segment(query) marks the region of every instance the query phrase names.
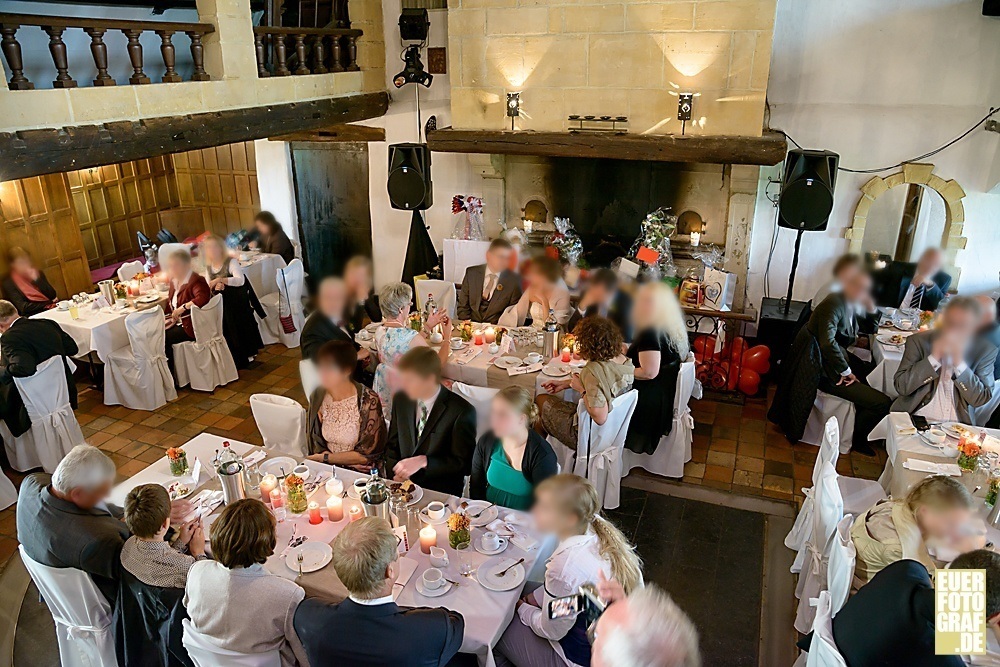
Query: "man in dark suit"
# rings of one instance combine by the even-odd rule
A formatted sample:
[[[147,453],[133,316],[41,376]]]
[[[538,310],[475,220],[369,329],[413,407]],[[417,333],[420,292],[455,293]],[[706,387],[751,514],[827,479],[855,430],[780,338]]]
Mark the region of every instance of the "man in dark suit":
[[[567,331],[572,332],[583,318],[596,315],[608,318],[621,330],[625,342],[631,342],[632,336],[631,316],[632,300],[630,296],[619,289],[616,272],[603,268],[597,270],[591,275],[586,289],[577,307],[571,314],[566,326]]]
[[[498,238],[492,241],[486,255],[486,263],[469,267],[466,271],[458,297],[456,313],[458,319],[496,324],[506,308],[518,302],[522,295],[520,275],[508,269],[513,253],[513,248],[507,240]]]
[[[397,606],[392,595],[398,572],[397,539],[385,522],[373,516],[348,524],[332,543],[332,562],[337,575],[351,595],[338,605],[315,598],[304,599],[296,609],[293,620],[295,631],[312,665],[348,665],[360,667],[441,667],[449,662],[462,646],[465,624],[462,615],[444,608],[406,608]]]
[[[55,356],[62,355],[72,408],[77,408],[77,392],[75,382],[65,358],[78,354],[78,347],[74,340],[60,328],[56,322],[46,319],[20,317],[15,307],[9,301],[0,301],[0,392],[0,414],[15,438],[30,430],[31,422],[21,397],[13,381],[14,377],[23,378],[33,376],[39,365]]]
[[[346,298],[346,289],[342,280],[333,276],[322,279],[317,292],[317,309],[307,319],[303,327],[300,339],[302,358],[314,361],[320,347],[327,342],[334,340],[350,342],[357,347],[349,331],[349,325],[345,318]]]
[[[411,479],[415,484],[445,493],[461,495],[465,476],[470,474],[476,439],[477,418],[475,409],[469,402],[441,385],[441,363],[438,354],[431,348],[425,346],[412,349],[399,360],[397,369],[402,390],[393,397],[392,410],[386,454],[386,469],[391,472],[396,481]]]
[[[951,276],[942,270],[943,260],[941,250],[937,248],[927,248],[916,263],[894,261],[881,272],[878,281],[877,298],[879,307],[910,308],[924,310],[936,310],[940,302],[944,298],[951,283]]]

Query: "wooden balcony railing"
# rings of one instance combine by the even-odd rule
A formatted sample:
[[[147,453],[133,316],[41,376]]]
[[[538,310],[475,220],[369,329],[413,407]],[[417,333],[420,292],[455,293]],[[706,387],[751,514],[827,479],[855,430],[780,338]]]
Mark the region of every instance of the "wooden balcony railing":
[[[183,77],[175,70],[175,48],[171,40],[176,33],[184,33],[191,39],[190,48],[194,69],[191,80],[204,81],[211,79],[204,69],[204,52],[202,38],[215,30],[212,24],[106,19],[68,18],[49,16],[0,13],[0,47],[11,75],[7,86],[12,90],[31,90],[35,85],[25,77],[21,46],[17,38],[17,30],[23,26],[38,26],[49,36],[49,49],[56,71],[54,88],[71,88],[79,85],[70,73],[67,47],[63,40],[63,34],[68,29],[82,29],[91,39],[90,47],[97,73],[93,86],[109,86],[118,83],[108,74],[109,52],[103,38],[108,31],[121,31],[127,38],[126,50],[133,72],[128,83],[135,85],[150,84],[151,80],[144,71],[143,48],[139,40],[142,32],[153,32],[161,39],[160,52],[165,70],[162,82],[181,82]]]
[[[255,46],[259,77],[317,74],[333,72],[356,71],[360,69],[357,63],[357,39],[363,35],[362,30],[337,28],[271,27],[254,27]]]

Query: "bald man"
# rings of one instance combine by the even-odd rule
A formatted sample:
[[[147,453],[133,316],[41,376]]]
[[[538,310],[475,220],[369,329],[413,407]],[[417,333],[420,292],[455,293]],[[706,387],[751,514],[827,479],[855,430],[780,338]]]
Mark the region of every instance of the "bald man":
[[[344,283],[340,278],[328,277],[321,281],[317,291],[317,310],[308,317],[301,334],[300,342],[303,359],[315,360],[315,355],[324,343],[334,340],[343,340],[356,345],[349,331],[349,326],[345,316],[347,301],[347,291]]]
[[[939,248],[927,248],[916,263],[893,261],[880,275],[878,294],[878,305],[884,307],[930,310],[936,310],[939,304],[946,294],[951,282],[951,276],[943,271],[943,255]]]

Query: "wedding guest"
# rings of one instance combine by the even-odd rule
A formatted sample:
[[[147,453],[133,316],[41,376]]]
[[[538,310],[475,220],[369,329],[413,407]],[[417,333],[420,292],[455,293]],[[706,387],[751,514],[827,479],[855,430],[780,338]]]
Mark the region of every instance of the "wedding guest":
[[[824,284],[816,293],[811,302],[818,306],[828,296],[833,293],[838,293],[842,290],[842,286],[849,274],[859,271],[864,271],[864,266],[860,256],[853,253],[848,253],[839,257],[834,263],[832,270],[831,280]]]
[[[553,599],[577,593],[581,585],[598,581],[600,577],[612,577],[621,583],[627,594],[643,587],[641,563],[633,547],[616,527],[599,515],[600,503],[596,490],[590,482],[576,475],[560,474],[545,480],[536,488],[536,502],[531,513],[539,532],[556,536],[560,542],[546,563],[544,584],[517,603],[517,613],[498,642],[494,652],[498,666],[517,665],[589,666],[591,662],[591,646],[587,636],[586,616],[551,619],[548,614],[549,604]]]
[[[382,320],[382,315],[379,304],[379,299],[373,288],[372,261],[367,257],[358,255],[349,259],[344,266],[343,279],[346,287],[349,307],[347,313],[352,333],[356,333],[372,322],[378,322]]]
[[[410,350],[428,346],[429,334],[425,336],[424,332],[440,324],[443,330],[443,341],[451,340],[452,324],[444,310],[434,313],[425,324],[423,331],[416,331],[410,325],[409,317],[413,296],[412,287],[403,283],[392,283],[380,290],[379,301],[383,316],[382,326],[376,331],[375,341],[379,364],[376,370],[373,387],[379,396],[385,415],[392,415],[392,399],[398,388],[397,376],[395,367],[400,358]],[[441,365],[446,362],[450,353],[449,345],[440,345],[438,353]]]
[[[615,324],[605,317],[593,316],[582,320],[575,329],[577,352],[587,363],[578,374],[574,373],[566,380],[549,380],[542,383],[542,387],[549,394],[539,394],[536,398],[540,415],[536,427],[542,435],[551,434],[568,447],[576,450],[578,433],[577,404],[553,395],[571,388],[580,394],[585,408],[596,424],[603,425],[606,421],[614,399],[630,390],[634,381],[635,366],[622,352],[623,344],[621,332]]]
[[[440,492],[461,495],[464,484],[464,476],[469,474],[476,441],[476,410],[468,401],[441,385],[441,360],[434,351],[426,347],[419,347],[409,351],[400,358],[398,368],[401,390],[393,400],[386,456],[386,469],[391,470],[395,481],[411,480],[416,484]]]
[[[295,613],[294,626],[312,665],[348,665],[360,667],[444,667],[462,647],[465,625],[462,615],[442,607],[430,608],[399,607],[393,600],[393,587],[399,573],[397,539],[386,522],[374,517],[367,517],[347,525],[332,543],[332,563],[337,576],[349,592],[349,597],[338,604],[315,598],[304,599]]]
[[[254,313],[263,319],[266,315],[258,300],[237,259],[229,256],[222,239],[210,233],[201,243],[200,250],[205,266],[205,278],[212,293],[221,293],[223,298],[223,336],[238,368],[246,368],[264,346]]]
[[[184,601],[192,626],[218,648],[246,654],[256,654],[279,650],[281,667],[307,666],[309,662],[293,627],[294,613],[304,597],[304,590],[288,579],[269,573],[263,565],[276,547],[275,517],[263,503],[255,499],[241,499],[226,506],[212,525],[210,531],[211,552],[214,559],[197,562],[189,569]]]
[[[293,244],[273,214],[268,211],[261,211],[254,217],[254,224],[259,236],[258,240],[254,242],[255,247],[262,252],[281,256],[287,265],[295,259],[295,252]]]
[[[568,331],[574,330],[577,323],[585,317],[596,315],[608,318],[621,329],[626,344],[632,341],[633,333],[631,317],[632,303],[631,297],[619,288],[617,275],[612,269],[600,268],[593,272],[588,280],[587,286],[578,305],[572,312],[565,326]]]
[[[473,457],[469,497],[488,501],[500,506],[518,510],[528,510],[533,503],[535,486],[558,472],[557,457],[548,442],[531,428],[538,417],[538,410],[529,391],[523,387],[508,386],[498,392],[492,402],[490,413],[490,430],[479,439]]]
[[[316,356],[316,361],[320,385],[310,398],[308,416],[309,458],[324,463],[353,468],[366,473],[381,464],[385,452],[387,432],[380,401],[374,391],[351,379],[357,364],[357,353],[351,343],[339,339],[323,344]]]
[[[191,315],[191,308],[195,306],[204,307],[211,298],[211,291],[206,280],[192,270],[192,260],[187,252],[180,251],[170,254],[166,261],[166,268],[170,283],[166,308],[165,352],[169,362],[173,365],[173,345],[184,342],[196,340]]]
[[[56,356],[62,356],[71,406],[76,409],[78,396],[75,380],[66,359],[75,356],[79,351],[76,342],[54,321],[46,319],[22,317],[11,302],[0,300],[0,372],[0,414],[15,438],[30,430],[31,420],[20,394],[14,382],[14,378],[25,378],[34,375],[39,365]]]
[[[124,522],[133,535],[124,542],[120,557],[122,567],[147,586],[170,588],[185,588],[189,568],[197,561],[205,559],[205,537],[200,519],[181,526],[176,541],[172,544],[165,539],[171,526],[171,505],[168,491],[161,484],[146,484],[135,487],[126,496],[124,510]]]
[[[941,249],[932,247],[926,249],[916,263],[893,261],[881,273],[878,306],[907,309],[936,310],[946,294],[951,283],[951,276],[942,270],[943,264],[943,255]]]
[[[855,520],[850,532],[857,551],[855,582],[862,586],[888,565],[902,559],[918,560],[932,573],[940,563],[932,557],[928,549],[945,547],[961,552],[983,547],[984,538],[976,530],[972,520],[976,505],[974,498],[965,486],[955,478],[944,476],[931,476],[920,481],[910,489],[905,498],[897,500],[887,499],[881,501]]]
[[[77,445],[65,456],[52,475],[37,473],[27,476],[20,486],[16,515],[17,538],[31,559],[44,565],[57,568],[73,568],[87,572],[111,606],[115,606],[120,570],[120,555],[124,542],[129,536],[129,529],[122,520],[122,509],[107,502],[117,472],[114,462],[98,449],[87,445]]]
[[[459,320],[467,320],[497,324],[500,317],[508,307],[518,302],[522,295],[520,276],[509,268],[514,251],[510,242],[505,239],[497,238],[492,241],[486,254],[486,263],[469,267],[466,271],[458,296],[456,315]]]
[[[347,305],[347,291],[343,280],[335,277],[326,277],[319,283],[316,300],[317,310],[310,314],[303,327],[300,339],[302,358],[316,361],[316,355],[325,343],[336,340],[354,344],[353,336],[349,330],[349,323],[344,315]]]
[[[852,271],[845,277],[841,291],[830,294],[813,312],[805,326],[799,332],[783,365],[782,377],[767,417],[782,429],[789,441],[797,443],[801,438],[818,389],[853,403],[856,409],[852,449],[859,453],[872,457],[875,451],[868,442],[868,434],[889,411],[892,399],[868,385],[861,379],[867,376],[866,363],[850,350],[858,343],[860,331],[859,319],[871,309],[871,278],[864,271]]]
[[[900,363],[894,377],[894,385],[899,395],[892,404],[892,410],[923,416],[932,422],[955,421],[972,424],[970,409],[985,405],[991,399],[994,389],[994,371],[998,348],[986,340],[976,336],[981,323],[980,307],[976,301],[967,297],[954,297],[945,308],[940,325],[933,330],[916,333],[907,338]]]
[[[980,306],[981,314],[979,333],[983,340],[997,348],[1000,348],[1000,322],[997,317],[998,313],[997,302],[988,295],[982,294],[974,297],[977,302]],[[994,380],[1000,380],[1000,354],[994,362]]]
[[[655,452],[661,438],[670,434],[673,425],[674,407],[678,375],[681,363],[689,357],[689,345],[686,324],[676,295],[664,282],[642,284],[638,289],[632,316],[636,336],[626,355],[635,367],[633,388],[638,391],[638,402],[629,426],[625,444],[633,452],[647,454]]]
[[[497,321],[499,325],[507,327],[522,326],[529,322],[534,326],[539,328],[547,321],[550,309],[554,312],[555,318],[560,325],[565,325],[572,313],[570,294],[562,276],[562,267],[558,260],[547,257],[539,257],[533,261],[527,273],[527,287],[516,304],[509,306]]]
[[[56,291],[48,281],[42,271],[36,268],[30,254],[22,248],[14,246],[8,251],[7,256],[10,273],[3,281],[2,288],[4,297],[13,304],[21,315],[28,317],[54,307],[58,299]]]

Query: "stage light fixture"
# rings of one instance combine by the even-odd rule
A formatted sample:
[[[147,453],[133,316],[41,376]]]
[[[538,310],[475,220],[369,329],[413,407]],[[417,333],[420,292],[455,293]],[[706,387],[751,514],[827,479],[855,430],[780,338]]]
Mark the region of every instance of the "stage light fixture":
[[[420,45],[413,44],[407,47],[402,58],[405,64],[404,69],[394,76],[393,83],[397,88],[401,88],[405,85],[411,83],[419,84],[429,88],[433,80],[433,76],[425,71],[420,56]]]
[[[430,23],[427,9],[402,9],[398,23],[400,31],[400,38],[404,41],[410,41],[425,42],[429,32]]]
[[[520,92],[507,92],[506,115],[511,118],[511,130],[515,130],[514,123],[514,119],[520,116]]]

